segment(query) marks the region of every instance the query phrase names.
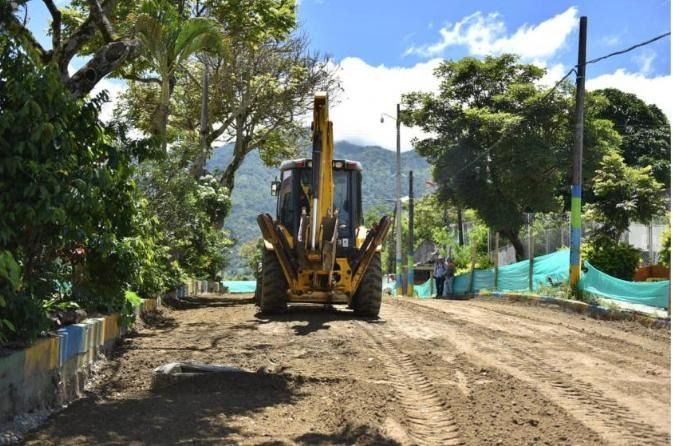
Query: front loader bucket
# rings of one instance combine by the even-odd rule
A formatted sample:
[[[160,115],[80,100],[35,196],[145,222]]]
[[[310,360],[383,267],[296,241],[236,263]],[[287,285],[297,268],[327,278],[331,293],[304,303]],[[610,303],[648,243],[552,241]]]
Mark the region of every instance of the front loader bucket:
[[[368,233],[363,244],[351,261],[351,266],[353,270],[352,283],[353,292],[357,290],[364,275],[368,268],[373,257],[379,246],[383,243],[391,225],[391,221],[388,216],[384,216]]]

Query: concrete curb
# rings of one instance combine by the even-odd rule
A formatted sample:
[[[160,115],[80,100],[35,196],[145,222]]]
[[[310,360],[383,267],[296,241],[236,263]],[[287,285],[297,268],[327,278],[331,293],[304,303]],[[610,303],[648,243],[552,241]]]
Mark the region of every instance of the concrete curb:
[[[90,374],[91,366],[101,354],[108,354],[119,339],[125,335],[127,331],[121,323],[120,314],[113,314],[104,317],[90,318],[79,323],[60,328],[54,337],[40,339],[29,347],[4,357],[0,357],[0,424],[10,421],[16,416],[24,413],[59,407],[80,397]],[[160,299],[143,299],[135,310],[136,316],[155,310],[161,305]]]
[[[572,300],[548,296],[518,293],[486,292],[488,291],[473,295],[476,297],[488,297],[506,299],[512,302],[524,302],[533,305],[555,305],[567,311],[584,314],[596,319],[607,320],[635,320],[647,327],[654,328],[670,328],[670,319],[660,318],[636,311],[621,309],[613,309],[598,305]]]

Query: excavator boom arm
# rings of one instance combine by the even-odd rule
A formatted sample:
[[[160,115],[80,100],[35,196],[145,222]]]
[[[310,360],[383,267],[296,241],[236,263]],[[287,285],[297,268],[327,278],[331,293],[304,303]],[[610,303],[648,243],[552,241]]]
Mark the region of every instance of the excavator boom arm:
[[[328,97],[326,93],[317,93],[314,98],[314,111],[312,127],[313,136],[312,159],[313,170],[312,175],[312,185],[313,197],[311,209],[311,250],[317,250],[320,240],[320,227],[324,219],[332,216],[333,202],[333,192],[332,163],[334,155],[332,126],[328,114]]]

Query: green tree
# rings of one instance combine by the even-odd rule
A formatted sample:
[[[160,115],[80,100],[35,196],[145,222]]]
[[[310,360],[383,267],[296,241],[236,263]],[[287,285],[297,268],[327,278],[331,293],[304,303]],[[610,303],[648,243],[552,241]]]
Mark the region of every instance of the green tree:
[[[588,218],[602,224],[597,231],[617,241],[632,221],[648,223],[656,216],[662,214],[665,209],[665,198],[662,193],[663,187],[652,175],[652,166],[640,167],[629,167],[619,153],[613,152],[604,156],[593,178],[592,190],[594,198],[593,202],[587,205]]]
[[[262,260],[262,251],[264,248],[264,243],[262,238],[256,238],[248,241],[242,244],[239,250],[239,254],[242,259],[244,259],[246,267],[257,280],[259,266]]]
[[[480,219],[511,241],[519,259],[523,258],[524,250],[518,235],[526,212],[552,212],[560,210],[561,202],[557,199],[561,191],[569,189],[567,179],[570,175],[572,138],[571,90],[569,84],[561,84],[557,90],[549,91],[538,84],[545,70],[530,64],[521,64],[516,56],[507,54],[480,60],[468,57],[457,61],[444,61],[435,69],[435,76],[441,81],[438,94],[418,92],[405,94],[403,98],[403,122],[419,127],[434,136],[414,141],[415,149],[433,165],[433,176],[438,184],[439,200],[452,202],[458,209],[469,208],[476,210]],[[618,142],[619,138],[607,122],[589,117],[586,124],[585,153],[589,165]]]
[[[105,95],[86,101],[77,100],[64,88],[60,75],[54,66],[37,63],[12,39],[0,40],[0,103],[0,184],[0,252],[9,252],[20,269],[20,284],[3,288],[3,317],[17,327],[12,337],[27,340],[48,327],[47,310],[62,299],[72,299],[84,307],[95,310],[121,310],[125,304],[124,289],[137,286],[147,267],[154,262],[154,226],[138,224],[146,219],[144,204],[135,183],[133,160],[144,155],[148,149],[145,144],[127,138],[123,126],[101,126],[97,118]],[[11,264],[4,255],[5,267]]]
[[[171,89],[171,83],[175,82],[173,77],[178,67],[192,55],[203,50],[214,50],[222,47],[223,36],[219,33],[216,21],[201,17],[183,19],[173,4],[167,0],[146,0],[141,7],[141,14],[136,18],[135,31],[137,36],[143,46],[143,53],[148,60],[152,69],[158,73],[160,81],[159,103],[153,115],[151,123],[151,132],[159,138],[164,148],[166,147],[166,129],[168,120]]]
[[[225,264],[225,251],[232,245],[226,234],[221,230],[222,222],[228,213],[231,205],[228,191],[220,185],[213,176],[207,175],[197,179],[190,175],[187,167],[190,160],[185,156],[176,156],[169,159],[146,162],[140,167],[139,186],[148,198],[148,208],[160,224],[162,236],[161,245],[168,247],[169,257],[182,274],[191,277],[215,280]],[[185,153],[181,146],[177,146],[178,153]],[[182,142],[193,145],[194,141]]]
[[[438,183],[439,200],[452,200],[457,206],[473,208],[488,225],[496,228],[513,243],[519,257],[523,257],[523,247],[518,237],[524,211],[546,212],[555,210],[557,203],[554,199],[563,173],[558,161],[565,158],[567,134],[565,115],[568,105],[564,96],[556,93],[542,99],[546,92],[536,84],[545,72],[535,65],[520,64],[514,55],[504,55],[499,57],[487,57],[483,60],[467,58],[457,61],[445,61],[434,71],[440,82],[440,93],[410,93],[403,96],[405,122],[419,127],[435,136],[415,141],[416,150],[433,164],[433,176]]]
[[[597,109],[596,117],[611,121],[615,129],[620,135],[622,140],[620,150],[626,164],[631,167],[642,167],[651,166],[652,174],[657,181],[663,184],[666,189],[670,189],[670,176],[671,139],[670,124],[665,114],[656,105],[648,105],[635,95],[615,89],[594,90],[594,94],[602,96],[608,100]]]

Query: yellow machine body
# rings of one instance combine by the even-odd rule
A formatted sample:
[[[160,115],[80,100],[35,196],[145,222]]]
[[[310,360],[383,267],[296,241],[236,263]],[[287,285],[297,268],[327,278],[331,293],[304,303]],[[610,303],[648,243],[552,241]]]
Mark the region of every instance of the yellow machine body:
[[[328,96],[321,92],[315,96],[312,129],[313,139],[312,158],[287,161],[281,166],[282,181],[276,184],[278,191],[278,214],[275,220],[268,214],[258,215],[258,222],[264,239],[266,252],[274,252],[282,270],[287,290],[283,290],[288,302],[335,303],[350,305],[373,258],[379,252],[391,223],[387,216],[371,229],[363,225],[361,189],[362,168],[358,162],[346,160],[334,160],[333,128],[328,115]],[[335,181],[340,185],[336,189],[339,200],[335,204]],[[266,289],[266,294],[278,291]]]

